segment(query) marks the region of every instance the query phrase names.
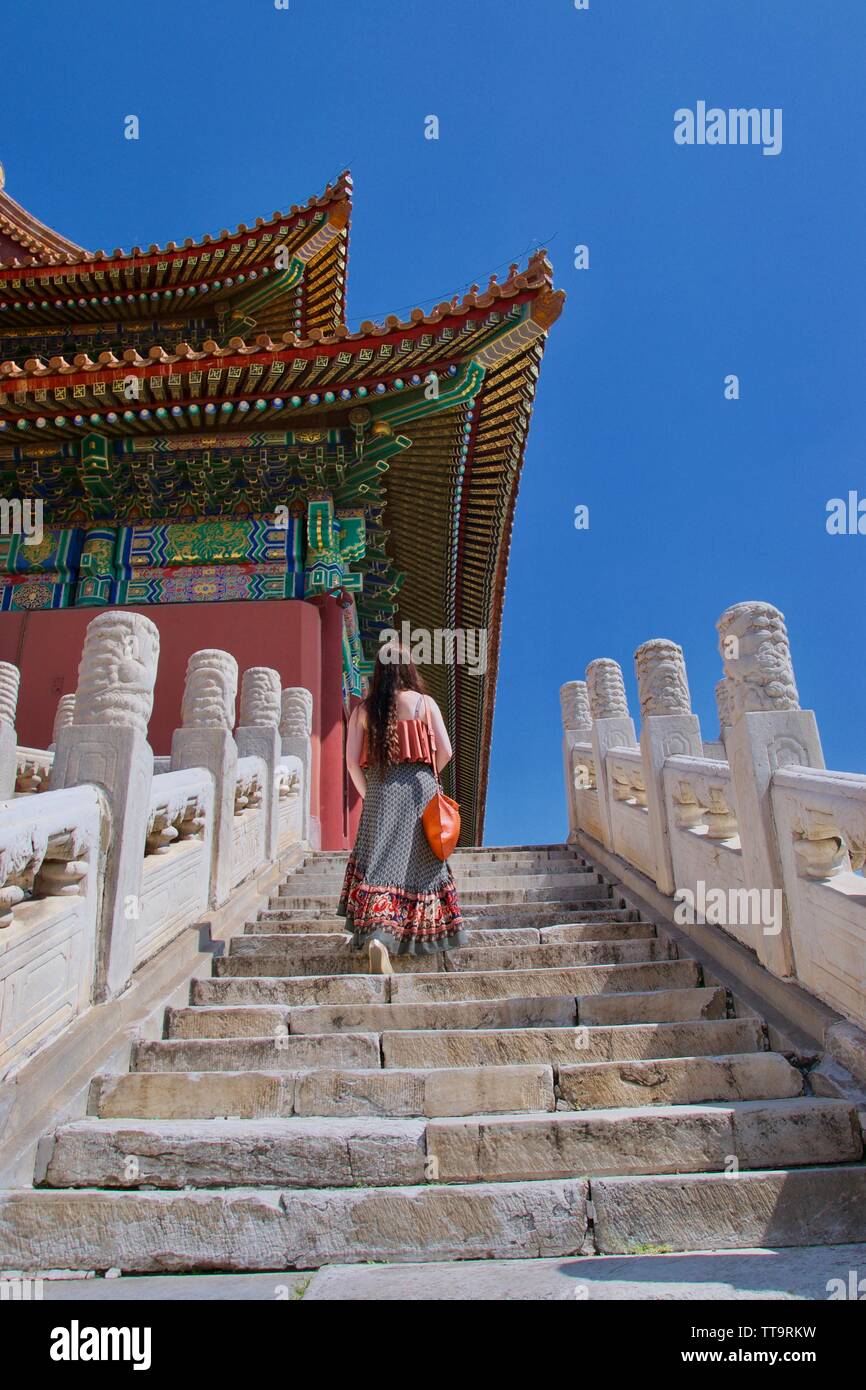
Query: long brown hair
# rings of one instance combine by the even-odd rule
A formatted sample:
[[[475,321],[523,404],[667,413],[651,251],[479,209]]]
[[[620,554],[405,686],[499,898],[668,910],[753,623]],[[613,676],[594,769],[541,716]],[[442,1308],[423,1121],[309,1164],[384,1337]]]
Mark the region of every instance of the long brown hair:
[[[411,690],[425,694],[425,686],[411,658],[409,650],[397,642],[385,642],[379,647],[369,690],[364,702],[367,717],[368,739],[368,757],[371,765],[383,769],[400,754],[397,730],[397,693],[401,690]]]

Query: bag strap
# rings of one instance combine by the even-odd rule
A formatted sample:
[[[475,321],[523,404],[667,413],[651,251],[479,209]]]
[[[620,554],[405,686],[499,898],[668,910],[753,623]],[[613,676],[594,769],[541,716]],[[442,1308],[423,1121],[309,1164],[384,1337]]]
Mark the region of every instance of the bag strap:
[[[437,785],[437,789],[441,791],[441,786],[439,774],[436,762],[437,745],[430,716],[429,701],[425,694],[424,699],[425,717],[431,754],[431,765]]]

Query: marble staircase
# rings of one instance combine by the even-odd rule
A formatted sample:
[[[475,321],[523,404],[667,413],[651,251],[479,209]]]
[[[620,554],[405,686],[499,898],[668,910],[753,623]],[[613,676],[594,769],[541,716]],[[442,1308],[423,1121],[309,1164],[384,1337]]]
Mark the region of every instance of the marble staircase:
[[[809,1059],[772,1050],[761,1018],[743,1012],[661,926],[642,919],[620,890],[577,850],[545,845],[460,850],[452,861],[467,922],[467,946],[442,958],[396,959],[393,977],[370,976],[365,954],[349,952],[335,908],[347,856],[312,852],[214,963],[213,978],[192,980],[188,1006],[167,1009],[162,1039],[136,1043],[129,1072],[93,1078],[88,1117],[61,1125],[41,1142],[34,1187],[0,1193],[0,1269],[136,1272],[311,1269],[330,1263],[441,1261],[832,1244],[866,1240],[866,1167],[857,1105],[810,1093]]]

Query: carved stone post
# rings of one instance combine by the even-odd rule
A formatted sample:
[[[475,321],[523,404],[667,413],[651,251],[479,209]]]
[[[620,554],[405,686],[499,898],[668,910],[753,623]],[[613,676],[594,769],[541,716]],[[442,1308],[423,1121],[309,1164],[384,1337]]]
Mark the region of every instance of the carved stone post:
[[[311,733],[312,729],[313,697],[310,691],[302,687],[283,688],[281,696],[281,715],[279,729],[281,740],[281,751],[283,756],[297,756],[301,761],[303,772],[301,840],[309,843],[310,825],[312,750]]]
[[[279,673],[271,668],[258,667],[246,669],[242,677],[240,722],[236,735],[239,756],[259,756],[265,761],[267,782],[263,797],[265,816],[265,854],[268,861],[276,858],[278,834],[278,805],[279,791],[276,770],[281,754],[279,728],[281,713],[281,686]]]
[[[108,611],[95,618],[87,627],[79,673],[73,724],[58,729],[51,783],[54,790],[89,783],[98,784],[107,794],[110,807],[110,838],[102,884],[96,978],[96,1000],[115,996],[128,985],[133,969],[135,946],[135,923],[140,913],[140,896],[153,771],[153,753],[146,739],[159,657],[159,632],[148,618],[126,611]]]
[[[672,895],[675,887],[664,791],[663,772],[665,758],[676,755],[702,756],[703,750],[699,722],[692,712],[683,653],[679,645],[666,639],[652,639],[639,647],[635,653],[635,665],[638,682],[642,721],[640,741],[642,768],[647,795],[647,808],[657,887],[665,894]]]
[[[0,662],[0,800],[12,798],[15,789],[17,762],[17,736],[15,724],[20,678],[19,668],[11,663]]]
[[[205,767],[214,777],[214,825],[211,840],[212,852],[209,883],[209,905],[216,908],[226,901],[231,891],[234,830],[233,824],[238,752],[233,733],[238,677],[237,663],[231,654],[217,649],[205,649],[194,653],[188,660],[182,708],[182,726],[173,733],[171,756],[171,770],[182,770],[195,767]]]
[[[561,686],[560,693],[563,733],[563,758],[569,829],[569,840],[573,839],[579,829],[575,779],[579,772],[574,763],[573,751],[576,744],[588,742],[591,735],[592,725],[587,688],[585,681],[571,681]],[[589,782],[587,777],[584,784],[588,786]]]
[[[59,730],[73,724],[76,696],[74,692],[60,697],[57,707],[53,726],[52,741],[49,746],[49,751],[53,751],[56,745]]]
[[[733,699],[730,681],[725,677],[715,685],[715,694],[720,728],[719,739],[723,747],[727,748],[727,738],[733,722]]]
[[[634,725],[629,714],[621,668],[613,659],[599,658],[590,663],[586,672],[592,727],[592,738],[599,808],[605,847],[612,851],[614,847],[609,798],[613,794],[608,782],[606,755],[611,748],[637,747]]]
[[[825,765],[814,713],[800,710],[784,617],[772,604],[751,601],[738,604],[725,611],[717,624],[726,678],[730,683],[732,725],[725,740],[736,802],[746,889],[783,890],[783,879],[771,803],[771,784],[774,772],[783,766],[798,765],[823,769]],[[755,948],[761,961],[778,977],[792,976],[794,969],[787,906],[771,927],[756,923]]]

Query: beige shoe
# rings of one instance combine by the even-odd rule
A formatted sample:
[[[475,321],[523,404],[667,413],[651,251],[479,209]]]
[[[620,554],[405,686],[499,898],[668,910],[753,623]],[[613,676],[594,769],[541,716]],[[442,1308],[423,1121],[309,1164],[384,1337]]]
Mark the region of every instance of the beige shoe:
[[[371,973],[381,975],[390,975],[394,973],[387,948],[381,942],[373,940],[369,943],[368,952]]]

